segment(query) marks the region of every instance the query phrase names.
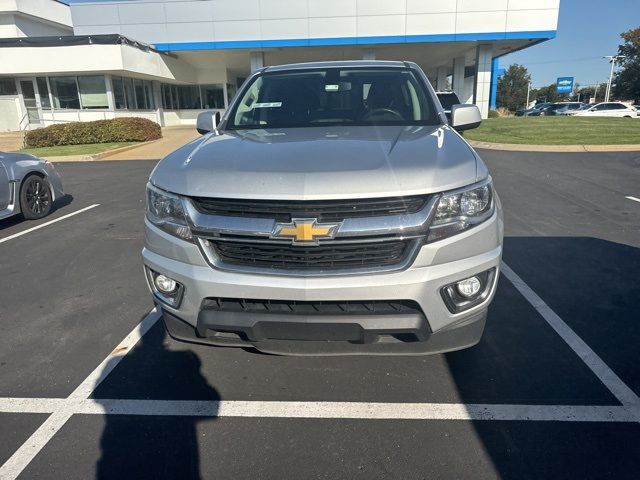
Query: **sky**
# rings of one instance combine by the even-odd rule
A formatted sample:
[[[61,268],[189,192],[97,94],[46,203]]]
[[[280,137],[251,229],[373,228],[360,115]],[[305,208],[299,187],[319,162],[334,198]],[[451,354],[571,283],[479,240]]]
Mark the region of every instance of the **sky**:
[[[579,85],[586,86],[607,81],[610,73],[610,65],[603,56],[616,54],[618,46],[622,41],[619,35],[624,31],[640,27],[640,0],[560,0],[560,12],[557,37],[533,47],[500,58],[500,67],[506,67],[514,62],[526,66],[531,74],[533,87],[540,87],[554,83],[558,77],[573,76]]]

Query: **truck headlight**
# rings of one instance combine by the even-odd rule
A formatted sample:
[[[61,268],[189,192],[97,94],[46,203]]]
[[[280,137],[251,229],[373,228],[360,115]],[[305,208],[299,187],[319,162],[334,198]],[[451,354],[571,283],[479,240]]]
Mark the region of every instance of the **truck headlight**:
[[[495,209],[491,177],[484,181],[466,188],[443,194],[439,201],[434,219],[431,225],[427,241],[431,242],[443,239],[464,231],[485,221],[493,215]]]
[[[172,235],[188,241],[193,241],[193,237],[187,221],[182,198],[163,191],[147,183],[147,200],[146,204],[147,208],[146,215],[148,220],[154,225]]]

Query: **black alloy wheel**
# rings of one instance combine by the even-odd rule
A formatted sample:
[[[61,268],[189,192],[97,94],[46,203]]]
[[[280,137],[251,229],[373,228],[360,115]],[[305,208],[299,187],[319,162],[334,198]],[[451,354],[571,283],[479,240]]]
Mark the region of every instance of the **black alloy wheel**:
[[[21,188],[20,199],[21,210],[25,219],[39,219],[48,215],[52,207],[52,200],[51,189],[47,180],[35,174],[30,174],[24,181]]]

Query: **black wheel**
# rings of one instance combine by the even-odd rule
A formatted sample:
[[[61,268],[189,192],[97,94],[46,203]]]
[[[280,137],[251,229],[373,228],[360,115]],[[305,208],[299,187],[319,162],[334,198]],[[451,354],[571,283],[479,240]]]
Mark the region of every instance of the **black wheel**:
[[[52,200],[51,189],[47,180],[35,174],[31,174],[24,179],[20,193],[20,204],[22,213],[25,218],[30,220],[43,218],[50,213],[52,206]]]

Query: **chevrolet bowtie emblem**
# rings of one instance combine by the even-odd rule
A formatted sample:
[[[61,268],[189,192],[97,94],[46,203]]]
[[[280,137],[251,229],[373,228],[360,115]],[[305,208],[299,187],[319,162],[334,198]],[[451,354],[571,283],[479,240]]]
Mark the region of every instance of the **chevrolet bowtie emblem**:
[[[320,239],[329,239],[334,237],[340,225],[337,223],[329,223],[323,224],[317,223],[317,219],[297,219],[293,218],[291,223],[280,223],[276,224],[272,234],[272,238],[285,238],[292,239],[293,244],[308,244],[317,245]]]

